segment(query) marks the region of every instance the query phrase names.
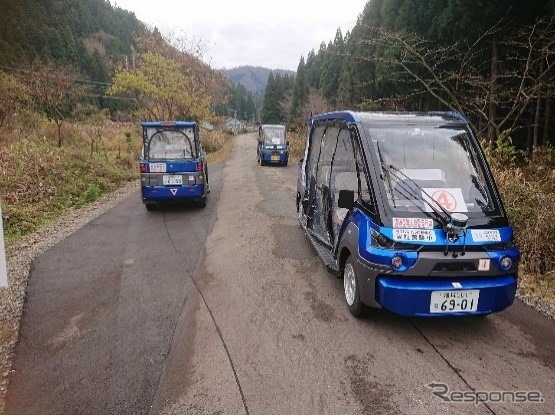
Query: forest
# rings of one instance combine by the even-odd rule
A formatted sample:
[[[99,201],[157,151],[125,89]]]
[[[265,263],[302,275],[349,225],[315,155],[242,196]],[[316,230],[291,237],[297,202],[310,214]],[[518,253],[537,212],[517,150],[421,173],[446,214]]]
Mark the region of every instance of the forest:
[[[97,110],[106,110],[112,119],[132,118],[136,116],[147,118],[162,115],[152,110],[169,109],[165,103],[146,102],[160,100],[161,93],[156,97],[146,91],[151,86],[160,86],[161,79],[148,79],[150,85],[139,80],[157,65],[166,66],[176,62],[176,72],[166,72],[166,76],[171,75],[167,82],[177,81],[176,91],[182,86],[193,96],[191,102],[197,109],[192,111],[181,106],[179,115],[188,117],[227,116],[237,112],[254,120],[255,110],[252,94],[228,81],[222,74],[203,62],[205,50],[202,42],[189,39],[179,34],[161,34],[157,28],[149,28],[132,13],[115,6],[106,0],[54,0],[46,2],[38,0],[4,0],[0,23],[0,96],[0,126],[9,120],[18,108],[33,108],[56,120],[79,118]],[[126,73],[133,76],[138,83],[124,91],[117,86],[110,90],[114,79],[121,80]],[[51,79],[51,92],[32,80]],[[64,82],[73,86],[62,95],[54,93]],[[169,113],[164,116],[177,116],[175,104]],[[208,105],[208,112],[202,112],[199,106]],[[199,100],[207,100],[201,105]]]
[[[269,82],[266,106],[272,107],[273,121],[287,122],[291,126],[301,125],[310,113],[336,109],[369,110],[457,110],[468,118],[477,134],[493,149],[497,141],[510,142],[519,149],[529,152],[543,144],[553,144],[555,118],[552,106],[555,93],[555,40],[555,1],[534,0],[527,2],[495,0],[487,1],[455,0],[371,0],[366,5],[353,29],[344,35],[339,28],[333,41],[322,42],[319,49],[310,51],[306,57],[301,57],[293,87],[288,79],[278,79],[277,86]],[[274,96],[280,96],[280,103],[276,103]]]

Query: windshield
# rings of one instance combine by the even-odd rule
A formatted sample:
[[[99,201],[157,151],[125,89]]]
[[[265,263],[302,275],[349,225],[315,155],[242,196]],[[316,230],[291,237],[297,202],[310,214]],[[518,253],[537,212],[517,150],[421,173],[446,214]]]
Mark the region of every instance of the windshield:
[[[450,213],[487,212],[495,210],[495,202],[482,165],[465,128],[453,126],[424,125],[417,127],[398,126],[367,126],[367,132],[371,139],[373,148],[380,163],[381,177],[383,181],[381,187],[386,195],[390,208],[396,211],[418,211],[429,212],[443,208]]]
[[[194,132],[192,128],[184,129],[160,129],[150,128],[146,131],[149,138],[148,154],[146,156],[147,159],[165,160],[186,159],[191,159],[195,157],[194,146]]]
[[[263,127],[262,133],[262,137],[264,144],[269,145],[285,145],[285,127],[276,126],[272,127],[265,126],[267,127]]]

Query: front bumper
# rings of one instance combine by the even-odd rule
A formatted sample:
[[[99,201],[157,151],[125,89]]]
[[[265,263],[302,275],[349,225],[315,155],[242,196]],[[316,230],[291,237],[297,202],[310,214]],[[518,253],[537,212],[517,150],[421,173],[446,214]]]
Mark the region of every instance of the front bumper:
[[[275,151],[277,152],[261,152],[261,160],[266,163],[285,164],[288,160],[288,153],[286,152],[282,153]]]
[[[416,316],[435,317],[481,315],[502,311],[513,303],[517,287],[517,277],[512,275],[481,278],[462,278],[458,279],[450,278],[426,278],[402,277],[383,275],[379,275],[376,279],[376,300],[383,308],[400,315],[407,316]],[[461,312],[430,312],[431,295],[433,291],[456,291],[459,290],[479,290],[479,298],[477,310]],[[458,284],[462,288],[453,288]]]

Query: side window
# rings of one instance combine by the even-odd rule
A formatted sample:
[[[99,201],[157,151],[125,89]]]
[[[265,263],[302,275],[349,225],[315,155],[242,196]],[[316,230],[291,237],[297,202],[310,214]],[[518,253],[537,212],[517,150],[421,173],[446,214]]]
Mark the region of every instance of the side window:
[[[309,181],[312,177],[316,178],[317,174],[318,165],[318,161],[320,156],[321,143],[326,130],[326,126],[318,126],[315,130],[312,136],[312,140],[310,148],[310,153],[308,156],[308,168],[307,172],[309,176]]]
[[[337,149],[334,157],[332,169],[332,179],[331,192],[335,195],[334,200],[336,203],[340,190],[352,190],[364,200],[371,201],[371,195],[367,180],[367,176],[364,170],[364,164],[361,150],[353,139],[351,131],[345,127],[341,131],[338,137]]]
[[[339,131],[339,127],[328,127],[322,139],[318,170],[317,186],[329,186],[331,171],[332,160],[335,152]]]
[[[357,168],[359,174],[360,184],[360,195],[363,200],[370,202],[372,202],[371,194],[369,185],[367,179],[368,177],[364,167],[365,165],[363,158],[362,151],[359,145],[357,140],[355,140],[354,150]]]
[[[330,184],[331,220],[332,235],[334,244],[337,242],[339,231],[348,211],[349,210],[338,207],[339,193],[342,190],[351,190],[358,194],[358,181],[356,171],[356,166],[351,137],[348,129],[342,127],[337,137],[337,143],[331,166]]]
[[[341,190],[352,190],[358,193],[358,181],[356,173],[356,166],[354,153],[350,133],[348,129],[342,129],[338,136],[338,141],[334,157],[332,170],[334,186],[333,192],[337,193]]]

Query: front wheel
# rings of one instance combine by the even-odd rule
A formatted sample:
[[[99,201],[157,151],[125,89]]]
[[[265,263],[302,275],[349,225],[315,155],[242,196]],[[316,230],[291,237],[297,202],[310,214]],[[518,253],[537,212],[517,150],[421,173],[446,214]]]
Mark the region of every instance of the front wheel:
[[[356,317],[360,317],[364,310],[364,306],[361,301],[360,296],[360,291],[354,265],[354,259],[352,255],[347,260],[343,271],[344,287],[344,293],[348,308],[352,315]]]

